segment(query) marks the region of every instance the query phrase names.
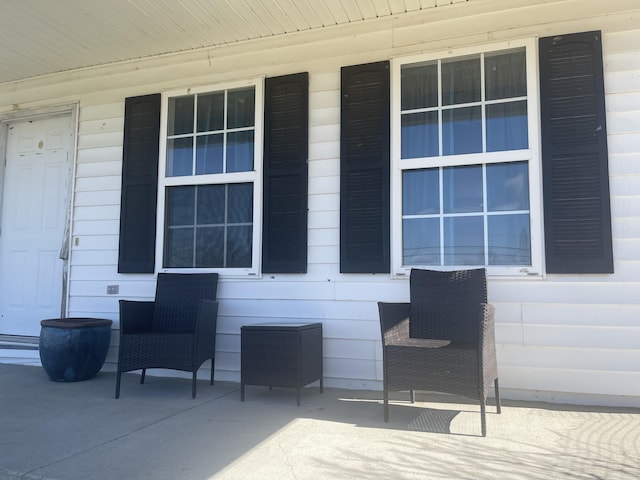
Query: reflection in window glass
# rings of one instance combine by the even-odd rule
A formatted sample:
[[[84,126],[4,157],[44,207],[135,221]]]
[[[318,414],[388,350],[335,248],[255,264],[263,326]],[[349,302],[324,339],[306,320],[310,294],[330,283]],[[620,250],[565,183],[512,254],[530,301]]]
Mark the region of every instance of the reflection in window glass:
[[[432,107],[438,106],[438,70],[437,63],[433,62],[429,64],[424,64],[403,66],[401,72],[401,110],[407,110]]]
[[[177,268],[192,265],[193,261],[194,241],[193,237],[194,233],[193,229],[182,228],[178,229],[169,229],[166,234],[165,239],[165,262],[164,266],[168,268]]]
[[[227,135],[227,172],[236,172],[249,171],[253,169],[254,143],[254,131],[241,131],[239,132],[232,132]]]
[[[194,188],[189,186],[184,186],[180,187],[175,187],[167,190],[166,200],[167,204],[166,214],[168,223],[172,226],[192,225],[194,220]]]
[[[203,227],[196,230],[197,234],[196,243],[198,247],[196,255],[195,264],[195,268],[214,268],[223,266],[225,263],[225,255],[224,240],[225,230],[223,226],[215,227]]]
[[[405,159],[410,158],[416,158],[438,156],[439,152],[438,123],[438,111],[430,111],[403,115],[401,129],[401,158]]]
[[[182,138],[170,139],[167,143],[167,171],[166,175],[170,177],[177,176],[185,176],[192,175],[193,157],[193,137],[180,137]]]
[[[439,169],[422,169],[422,170],[403,171],[403,215],[438,214],[440,211],[439,180]]]
[[[193,96],[183,96],[181,97],[174,97],[169,99],[168,108],[168,135],[178,135],[192,133],[193,131],[194,120],[193,116],[194,110],[194,101]]]
[[[217,92],[215,93],[198,95],[197,109],[197,132],[206,132],[219,131],[224,129],[224,92]]]
[[[253,184],[230,184],[228,187],[229,205],[228,212],[228,223],[251,223],[253,216]]]
[[[406,265],[441,265],[440,244],[440,222],[438,218],[415,218],[403,220],[403,263]]]
[[[252,259],[253,211],[253,183],[239,184],[167,187],[166,192],[166,220],[164,268],[213,268],[250,267]]]
[[[199,186],[197,190],[197,225],[208,225],[223,224],[225,220],[225,215],[224,208],[220,208],[225,204],[226,186],[223,184],[207,185]]]
[[[489,265],[531,265],[530,228],[530,220],[528,214],[517,214],[515,215],[494,215],[489,217],[488,222],[489,254]]]
[[[222,173],[224,160],[224,134],[215,134],[213,135],[197,136],[196,163],[196,175]]]
[[[403,198],[402,207],[403,265],[483,265],[501,265],[531,265],[529,202],[528,161],[412,170],[405,170],[402,175]],[[483,206],[485,196],[487,200],[486,212]],[[488,241],[485,245],[485,229]],[[442,184],[442,196],[439,188]]]
[[[254,182],[261,181],[260,164],[255,165],[256,137],[260,126],[256,121],[261,105],[256,106],[256,96],[262,90],[257,80],[251,85],[246,84],[239,88],[213,90],[167,98],[165,144],[165,175],[159,182],[165,197],[164,210],[162,268],[195,268],[236,269],[233,274],[258,272],[253,242],[256,234],[254,225],[260,213],[254,210],[255,194]]]
[[[480,106],[458,108],[442,111],[442,117],[443,155],[455,155],[482,152],[482,115]]]
[[[523,47],[423,62],[401,64],[399,71],[400,89],[399,130],[399,150],[402,193],[402,260],[404,266],[479,266],[484,265],[531,266],[531,246],[529,190],[529,124],[528,83],[526,67],[527,51]],[[499,159],[505,163],[495,163]]]
[[[252,230],[251,226],[229,226],[227,233],[227,267],[247,267],[251,265],[251,256]]]
[[[520,49],[516,51],[487,54],[485,57],[485,84],[486,100],[492,100],[526,96],[526,55],[524,49]]]
[[[255,114],[255,87],[241,89],[169,98],[167,141],[167,153],[166,176],[182,176],[216,174],[234,172],[245,172],[253,170]],[[194,133],[194,123],[198,128]],[[194,110],[194,101],[198,106]]]
[[[255,95],[253,87],[248,89],[232,90],[228,92],[227,128],[231,129],[236,128],[248,127],[254,125]]]
[[[444,265],[484,265],[484,230],[483,217],[479,216],[463,217],[448,217],[444,219]]]
[[[486,148],[488,152],[524,149],[528,148],[528,134],[527,101],[520,101],[518,102],[511,102],[486,105]]]
[[[481,81],[480,56],[459,60],[450,60],[442,62],[442,105],[456,105],[466,103],[476,102],[481,100]]]
[[[471,166],[449,167],[444,169],[443,186],[444,213],[456,213],[479,212],[483,211],[483,189],[482,166],[478,165]]]
[[[527,162],[514,162],[512,163],[492,164],[487,166],[487,196],[488,210],[493,212],[500,211],[529,210],[529,193],[528,166]]]

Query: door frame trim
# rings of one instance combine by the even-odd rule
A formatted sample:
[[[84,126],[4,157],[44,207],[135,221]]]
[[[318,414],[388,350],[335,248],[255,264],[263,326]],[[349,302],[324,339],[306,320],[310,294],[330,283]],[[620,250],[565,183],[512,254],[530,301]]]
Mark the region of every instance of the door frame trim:
[[[79,107],[79,101],[67,104],[33,108],[18,109],[8,112],[0,112],[0,152],[4,161],[0,162],[0,226],[2,218],[8,132],[9,125],[17,122],[42,120],[53,117],[64,116],[70,116],[72,137],[70,145],[68,172],[68,181],[69,189],[67,193],[67,201],[65,215],[65,237],[61,250],[66,255],[63,259],[63,269],[62,290],[60,302],[61,308],[60,317],[68,317],[69,283],[70,285],[69,271],[73,218],[73,209],[75,194],[75,181],[77,166],[78,134],[79,121],[78,117]]]

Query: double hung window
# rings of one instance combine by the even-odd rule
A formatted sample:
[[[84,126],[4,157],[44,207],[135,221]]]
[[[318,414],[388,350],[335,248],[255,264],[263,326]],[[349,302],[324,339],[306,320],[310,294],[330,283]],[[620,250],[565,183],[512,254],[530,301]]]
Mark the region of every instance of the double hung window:
[[[159,221],[162,226],[157,250],[161,269],[224,269],[229,273],[256,273],[258,269],[260,245],[258,241],[261,209],[258,202],[261,196],[262,84],[258,80],[238,85],[227,85],[216,88],[193,89],[165,94],[163,100],[163,113],[160,179],[160,206]]]
[[[539,272],[541,259],[538,136],[538,112],[534,44],[524,43],[500,45],[478,51],[449,52],[444,56],[400,58],[393,62],[393,219],[394,269],[398,274],[412,267],[438,267],[445,268],[487,266],[494,275]]]

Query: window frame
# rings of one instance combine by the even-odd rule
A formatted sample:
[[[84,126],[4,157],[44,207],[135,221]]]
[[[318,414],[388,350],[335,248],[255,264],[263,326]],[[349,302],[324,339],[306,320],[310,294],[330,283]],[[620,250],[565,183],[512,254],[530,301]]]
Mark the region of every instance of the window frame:
[[[391,270],[394,277],[408,277],[411,268],[428,268],[442,270],[452,270],[462,268],[486,267],[488,274],[493,276],[536,277],[544,275],[544,246],[540,124],[539,75],[537,42],[532,38],[503,42],[391,58]],[[514,161],[527,161],[529,176],[529,205],[530,227],[531,266],[486,265],[403,265],[402,174],[404,170],[512,162]],[[526,65],[527,97],[528,148],[519,150],[486,152],[486,144],[483,137],[484,153],[477,153],[401,159],[401,69],[403,65],[434,61],[446,61],[465,56],[483,54],[524,47]],[[483,113],[482,120],[484,126],[486,117]],[[487,232],[485,228],[484,233],[486,239]]]
[[[201,273],[216,272],[228,277],[261,276],[262,239],[263,155],[264,131],[264,77],[256,77],[240,81],[227,82],[195,87],[170,90],[162,93],[160,127],[160,143],[158,177],[156,257],[155,262],[157,272],[188,273]],[[239,268],[204,268],[188,267],[172,268],[163,266],[166,222],[166,188],[176,186],[207,185],[216,184],[223,185],[233,183],[253,183],[253,225],[251,266]],[[167,148],[169,99],[173,97],[219,92],[254,86],[255,90],[254,159],[252,171],[167,177]]]

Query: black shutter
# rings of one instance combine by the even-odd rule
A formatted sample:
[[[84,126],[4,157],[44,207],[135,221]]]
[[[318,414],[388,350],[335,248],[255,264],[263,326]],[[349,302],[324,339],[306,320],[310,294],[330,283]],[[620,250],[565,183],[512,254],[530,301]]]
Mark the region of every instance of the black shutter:
[[[284,76],[267,78],[265,82],[265,131],[264,152],[263,257],[262,272],[267,273],[305,273],[307,269],[308,153],[308,72]]]
[[[154,94],[145,96],[127,98],[125,102],[125,112],[121,204],[118,273],[154,273],[158,169],[160,114],[161,94]]]
[[[343,67],[341,73],[341,138],[340,265],[340,273],[388,273],[390,269],[390,199],[389,195],[390,163],[390,99],[389,62]]]
[[[546,257],[546,268],[548,273],[613,273],[613,264],[608,169],[607,136],[605,118],[604,88],[601,37],[600,31],[540,38],[541,125],[542,129],[542,153]]]

